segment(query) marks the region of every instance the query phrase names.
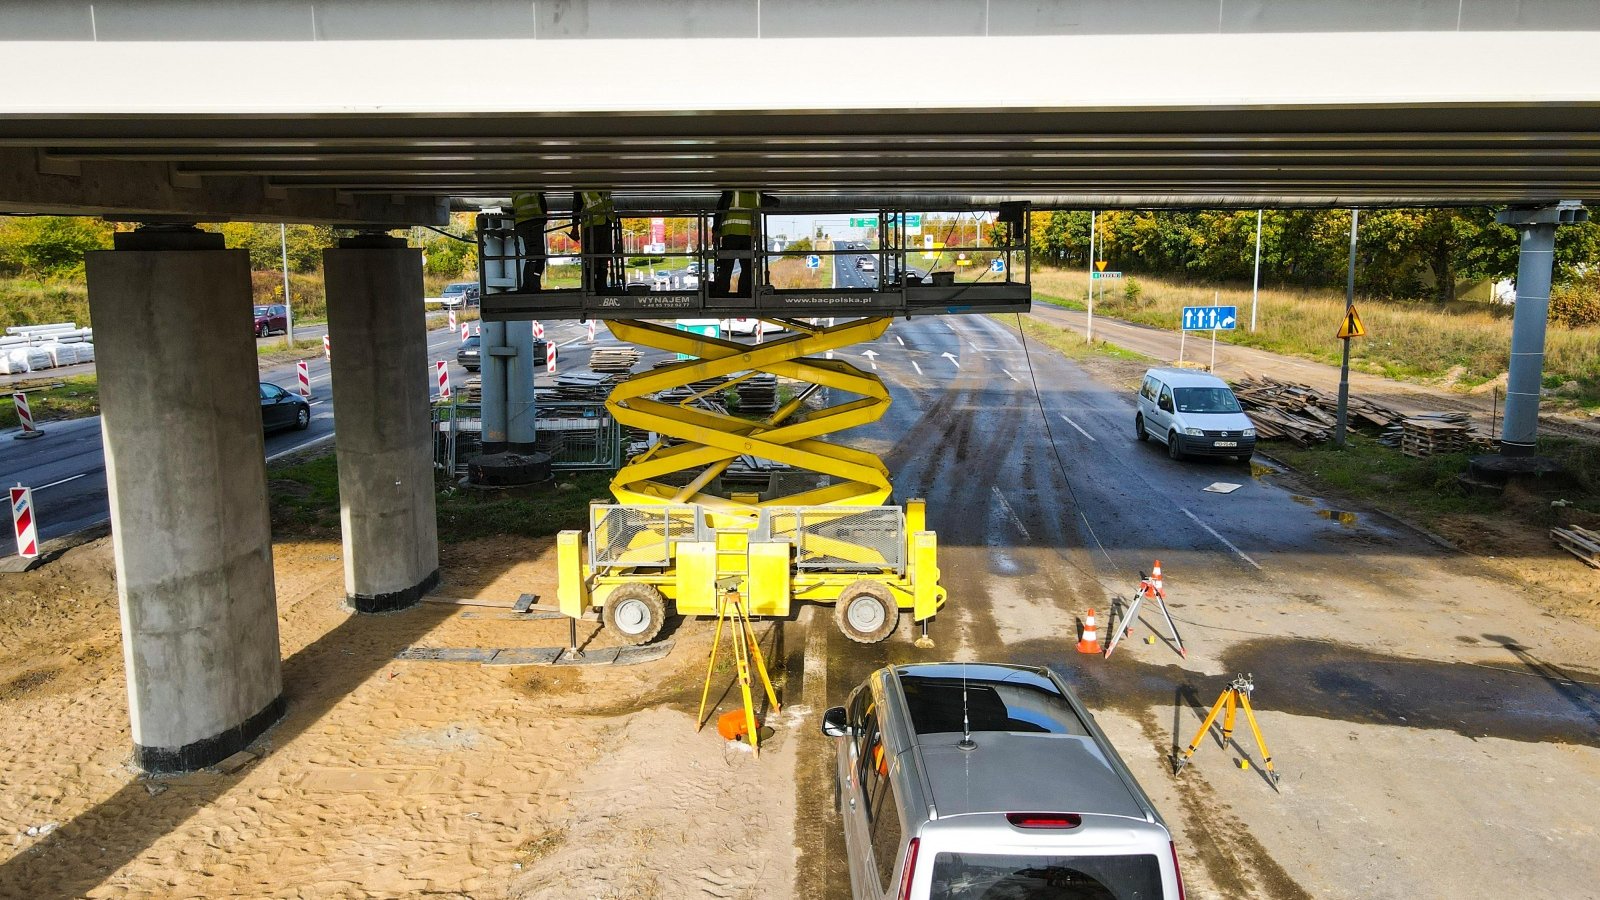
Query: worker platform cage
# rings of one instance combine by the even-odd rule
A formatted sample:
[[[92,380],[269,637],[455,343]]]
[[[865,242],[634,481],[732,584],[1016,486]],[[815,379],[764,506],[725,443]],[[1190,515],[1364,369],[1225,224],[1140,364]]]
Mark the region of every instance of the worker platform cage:
[[[483,213],[477,219],[482,318],[491,321],[582,319],[672,319],[749,317],[775,319],[973,314],[1026,311],[1031,301],[1028,206],[1009,202],[988,208],[923,212],[886,209],[848,211],[764,210],[758,215],[751,248],[716,250],[713,231],[715,212],[650,210],[619,214],[610,227],[611,252],[595,252],[576,243],[565,229],[566,220],[553,217],[544,225],[545,247],[526,246],[509,214]],[[715,285],[719,265],[738,271],[737,287]]]

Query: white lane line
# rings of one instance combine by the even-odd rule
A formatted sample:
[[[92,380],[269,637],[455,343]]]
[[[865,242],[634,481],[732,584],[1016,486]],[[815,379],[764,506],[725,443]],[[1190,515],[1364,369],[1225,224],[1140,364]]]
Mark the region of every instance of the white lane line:
[[[87,476],[90,473],[82,473],[72,476],[34,488],[35,491],[41,490],[76,480]]]
[[[1262,567],[1221,534],[1201,520],[1194,514],[1186,508],[1178,507],[1181,511],[1246,562],[1258,570],[1262,570]]]
[[[969,340],[969,346],[976,352],[982,352],[975,343]]]
[[[1096,439],[1084,429],[1064,414],[1061,414],[1061,418],[1086,438],[1095,443]]]
[[[1031,535],[1019,517],[1015,512],[1006,499],[998,486],[992,486],[992,492],[1006,514],[1025,540],[1031,541]]]
[[[1012,373],[1008,370],[1002,367],[1002,371],[1012,380],[1017,383],[1021,383],[1019,379]]]
[[[558,349],[562,348],[577,342],[584,339],[581,335],[580,337],[574,338],[563,343],[557,345]]]
[[[923,374],[921,368],[915,360],[910,361],[919,376]]]
[[[267,456],[266,462],[271,463],[281,458],[312,447],[333,441],[335,434],[331,432],[320,436],[311,438],[297,445]]]
[[[898,335],[894,335],[895,338],[899,345],[903,347],[905,346],[904,340]]]
[[[307,401],[309,406],[315,406],[327,402],[322,398],[318,398]]]

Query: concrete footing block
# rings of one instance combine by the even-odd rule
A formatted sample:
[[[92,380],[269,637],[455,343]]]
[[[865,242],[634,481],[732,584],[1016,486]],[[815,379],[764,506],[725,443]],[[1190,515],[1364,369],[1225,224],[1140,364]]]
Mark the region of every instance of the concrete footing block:
[[[220,763],[242,750],[283,717],[286,710],[286,702],[281,693],[263,709],[240,724],[221,733],[177,748],[151,747],[135,744],[135,764],[141,769],[152,774],[168,774],[190,772]]]
[[[382,613],[402,610],[418,604],[424,596],[437,587],[440,581],[440,571],[436,569],[416,584],[403,590],[376,595],[347,595],[347,603],[358,613]]]

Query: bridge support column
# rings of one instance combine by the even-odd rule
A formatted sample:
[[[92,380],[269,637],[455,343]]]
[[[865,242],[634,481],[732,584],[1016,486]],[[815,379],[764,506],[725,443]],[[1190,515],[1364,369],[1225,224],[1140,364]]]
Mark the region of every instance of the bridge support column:
[[[1587,212],[1577,201],[1566,201],[1557,205],[1538,208],[1514,208],[1503,211],[1496,217],[1499,222],[1517,228],[1520,236],[1519,265],[1516,283],[1517,298],[1514,315],[1504,421],[1501,439],[1501,453],[1506,456],[1529,456],[1535,454],[1542,375],[1542,367],[1552,274],[1555,231],[1558,225],[1587,221]]]
[[[90,306],[96,331],[102,425],[135,762],[149,772],[180,772],[211,765],[247,746],[284,712],[257,366],[250,315],[252,297],[248,253],[224,248],[223,237],[184,226],[166,226],[115,235],[115,249],[86,254]]]
[[[324,251],[329,326],[346,593],[349,604],[359,612],[383,612],[412,606],[439,582],[430,407],[432,371],[429,366],[420,251],[407,248],[403,240],[382,235],[363,235],[342,240],[338,248]]]

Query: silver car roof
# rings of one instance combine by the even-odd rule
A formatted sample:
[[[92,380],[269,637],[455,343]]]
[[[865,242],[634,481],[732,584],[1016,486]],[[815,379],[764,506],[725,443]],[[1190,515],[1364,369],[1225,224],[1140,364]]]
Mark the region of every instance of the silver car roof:
[[[903,688],[894,702],[919,763],[922,785],[927,787],[937,818],[976,813],[1051,812],[1109,815],[1159,822],[1159,817],[1132,780],[1104,737],[1065,685],[1042,669],[994,664],[933,663],[892,666],[896,682],[920,678],[946,680],[963,677],[971,685],[1025,685],[1058,692],[1074,719],[1064,733],[973,731],[974,750],[959,749],[960,731],[917,734]]]

